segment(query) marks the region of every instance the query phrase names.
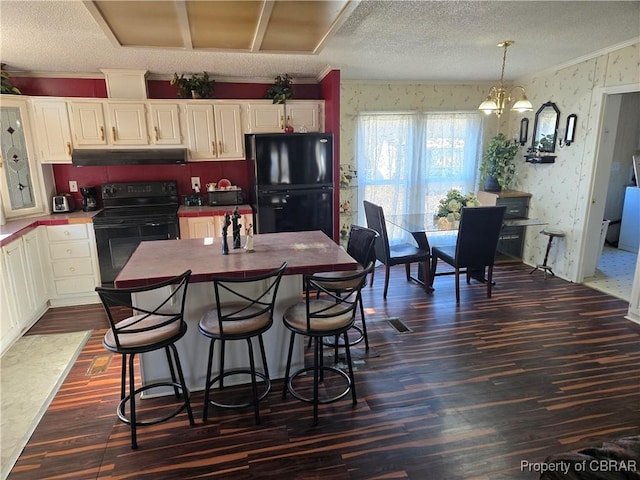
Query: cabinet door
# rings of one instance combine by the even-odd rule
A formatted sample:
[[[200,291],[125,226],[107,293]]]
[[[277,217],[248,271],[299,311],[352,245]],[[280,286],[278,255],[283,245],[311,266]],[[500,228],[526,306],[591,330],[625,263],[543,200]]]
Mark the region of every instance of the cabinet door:
[[[151,103],[149,106],[150,111],[151,139],[151,143],[159,145],[180,145],[182,142],[179,120],[179,111],[178,104],[157,104]]]
[[[188,218],[189,238],[203,238],[207,237],[220,236],[214,234],[216,229],[215,228],[214,221],[216,217],[193,217],[195,218]]]
[[[9,291],[14,303],[16,317],[19,326],[26,320],[30,319],[31,313],[34,309],[34,305],[28,280],[26,263],[22,239],[18,239],[3,247],[9,284]]]
[[[146,145],[149,143],[145,111],[145,107],[143,103],[107,102],[109,112],[110,126],[110,142],[114,145]]]
[[[187,129],[188,143],[190,159],[194,160],[203,159],[211,159],[215,158],[215,131],[213,109],[213,105],[188,105],[184,108],[187,119]]]
[[[47,275],[45,267],[45,258],[43,254],[44,250],[43,227],[38,228],[24,235],[23,238],[30,289],[33,297],[35,310],[38,310],[44,307],[48,300],[47,279]]]
[[[284,109],[282,105],[267,102],[263,103],[249,103],[246,105],[247,111],[247,125],[248,133],[279,133],[283,132],[285,126],[284,121]]]
[[[216,141],[216,158],[221,159],[244,159],[244,150],[243,137],[241,127],[241,111],[240,104],[222,104],[214,106]]]
[[[105,129],[105,118],[102,103],[92,102],[77,102],[73,101],[70,104],[74,144],[76,146],[107,145],[107,139]]]
[[[0,252],[0,342],[1,351],[3,354],[19,335],[20,331],[16,321],[16,316],[14,312],[14,300],[11,294],[7,267],[5,261],[6,256],[3,248]]]
[[[67,105],[65,101],[48,101],[33,99],[34,104],[36,139],[36,146],[42,163],[71,163],[72,141]]]
[[[306,129],[309,132],[323,132],[323,106],[322,102],[314,102],[300,101],[298,102],[290,102],[286,104],[286,112],[288,124],[293,127],[295,132]]]

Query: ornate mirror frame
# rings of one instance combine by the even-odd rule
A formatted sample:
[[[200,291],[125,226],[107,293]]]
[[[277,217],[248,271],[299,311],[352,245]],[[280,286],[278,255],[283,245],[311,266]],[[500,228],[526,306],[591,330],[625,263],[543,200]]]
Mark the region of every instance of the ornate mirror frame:
[[[557,141],[557,137],[560,114],[560,111],[554,102],[546,102],[536,112],[533,131],[531,149],[543,153],[554,153]]]

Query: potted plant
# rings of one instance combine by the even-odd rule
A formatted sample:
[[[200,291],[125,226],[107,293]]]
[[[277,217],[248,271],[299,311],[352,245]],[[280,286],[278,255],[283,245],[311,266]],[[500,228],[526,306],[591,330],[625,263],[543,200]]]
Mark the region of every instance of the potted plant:
[[[274,104],[286,104],[286,100],[292,97],[293,95],[292,78],[287,74],[282,75],[278,75],[275,79],[274,83],[269,87],[266,94],[266,98],[272,99]]]
[[[480,166],[480,182],[484,184],[484,191],[499,191],[510,187],[515,177],[516,169],[514,159],[518,151],[518,146],[515,141],[507,138],[502,132],[490,139],[487,149]]]
[[[212,98],[215,84],[215,80],[211,79],[206,71],[202,75],[194,74],[188,77],[183,74],[179,76],[175,72],[170,84],[177,87],[178,91],[178,96],[182,98]]]
[[[287,117],[286,110],[286,100],[293,96],[292,78],[287,74],[282,75],[278,75],[275,79],[274,83],[269,87],[266,94],[266,98],[272,99],[273,104],[282,104],[284,111],[284,129],[285,133],[293,133],[293,127],[289,124],[290,119]]]
[[[21,91],[16,87],[11,84],[9,80],[9,76],[5,69],[5,65],[3,62],[0,66],[0,76],[1,80],[0,87],[0,93],[5,94],[12,94],[21,95]]]

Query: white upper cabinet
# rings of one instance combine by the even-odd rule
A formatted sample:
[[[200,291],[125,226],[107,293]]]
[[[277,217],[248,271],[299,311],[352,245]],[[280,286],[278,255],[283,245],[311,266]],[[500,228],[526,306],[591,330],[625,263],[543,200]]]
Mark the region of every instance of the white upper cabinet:
[[[62,100],[33,99],[36,140],[36,144],[40,162],[43,163],[71,163],[72,143],[72,139],[67,106],[67,102]]]
[[[214,104],[206,103],[186,104],[184,110],[186,116],[188,144],[190,160],[207,160],[216,159],[220,160],[233,159],[244,159],[243,139],[240,116],[241,109],[240,104],[228,103]]]
[[[287,125],[293,127],[295,132],[305,131],[312,132],[322,132],[324,123],[324,102],[313,100],[291,100],[284,105],[274,104],[269,100],[264,101],[253,101],[244,103],[246,111],[246,133],[282,133]]]
[[[129,145],[147,145],[149,141],[146,118],[145,104],[138,102],[95,102],[70,101],[69,106],[71,114],[74,144],[78,146]]]
[[[103,104],[100,102],[89,102],[73,101],[69,103],[69,107],[71,114],[74,144],[76,146],[87,146],[106,145],[107,141],[105,117],[103,109]]]
[[[149,144],[149,139],[147,127],[145,107],[144,103],[107,102],[109,114],[110,126],[110,142],[114,145],[145,145]]]
[[[158,103],[152,102],[148,104],[149,110],[149,120],[151,139],[151,143],[158,145],[178,145],[182,144],[182,138],[179,117],[179,107],[177,103]]]
[[[312,101],[300,100],[286,103],[286,112],[288,124],[294,128],[294,132],[298,132],[306,130],[308,132],[324,132],[324,102],[320,101]]]

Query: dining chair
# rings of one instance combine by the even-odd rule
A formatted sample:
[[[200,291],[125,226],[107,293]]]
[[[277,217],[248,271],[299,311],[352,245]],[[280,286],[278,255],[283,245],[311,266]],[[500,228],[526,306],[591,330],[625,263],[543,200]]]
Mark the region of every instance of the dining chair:
[[[283,324],[291,332],[283,388],[283,399],[289,393],[298,400],[313,404],[313,426],[318,424],[318,408],[320,404],[327,404],[343,399],[350,391],[353,405],[357,404],[357,399],[348,332],[354,324],[357,306],[361,301],[361,290],[368,274],[372,271],[374,263],[370,262],[366,268],[343,277],[335,278],[318,275],[309,275],[304,277],[304,300],[288,308],[283,315]],[[345,351],[347,374],[336,365],[324,365],[322,348],[324,337],[342,336]],[[312,337],[314,347],[312,364],[290,373],[296,335]],[[322,292],[322,298],[315,297],[317,290]],[[323,381],[323,397],[320,396],[320,385]],[[325,375],[332,375],[330,381],[325,381]],[[312,382],[310,394],[308,381]]]
[[[122,355],[121,382],[121,400],[117,408],[117,414],[120,420],[130,425],[132,450],[137,448],[137,427],[157,424],[174,417],[186,409],[190,425],[195,425],[190,404],[190,394],[185,381],[177,349],[175,343],[183,337],[188,329],[184,317],[184,311],[187,288],[192,270],[187,270],[183,274],[161,282],[146,286],[129,288],[96,287],[96,291],[103,304],[110,326],[103,338],[103,345],[107,350]],[[171,380],[153,382],[136,388],[135,383],[134,359],[137,354],[152,352],[158,350],[165,350]],[[168,387],[173,388],[176,399],[181,399],[169,414],[144,420],[140,418],[143,413],[156,412],[161,407],[155,402],[146,409],[136,404],[136,397],[142,393],[160,387]],[[140,296],[145,296],[145,302],[151,301],[156,306],[147,308],[141,307],[138,301]],[[152,404],[152,398],[141,403]],[[126,414],[126,404],[129,404],[129,415]]]
[[[368,228],[351,224],[346,249],[347,253],[359,263],[358,271],[363,270],[370,263],[375,261],[375,241],[378,236],[376,231]],[[361,323],[360,327],[354,324],[353,328],[358,331],[359,336],[351,341],[351,347],[364,340],[365,344],[365,349],[369,350],[369,345],[363,304],[361,296],[359,302]],[[341,282],[330,282],[320,283],[324,289],[328,289],[333,291],[339,295],[345,290],[353,287],[354,280]],[[353,276],[354,271],[332,271],[315,274],[318,276],[339,279]],[[336,360],[338,355],[338,348],[342,346],[336,336],[332,344],[325,343],[325,345],[334,347]],[[316,294],[320,295],[320,289]],[[311,344],[311,337],[309,340]]]
[[[460,304],[460,297],[459,276],[462,268],[466,276],[466,280],[469,285],[471,277],[485,282],[487,290],[487,298],[491,297],[493,270],[498,242],[504,219],[506,206],[495,206],[493,207],[465,207],[461,209],[461,213],[457,238],[455,246],[434,246],[431,250],[432,257],[430,278],[434,279],[436,275],[437,262],[439,258],[454,268],[456,297],[456,303]],[[485,268],[487,273],[485,278]]]
[[[430,290],[431,281],[429,277],[429,261],[431,256],[429,251],[407,243],[396,244],[390,245],[386,228],[386,223],[383,208],[380,206],[365,200],[364,204],[367,226],[377,232],[379,236],[376,240],[375,245],[375,249],[376,259],[385,265],[385,280],[383,296],[386,300],[390,273],[390,266],[405,264],[406,277],[409,282],[411,279],[411,274],[410,267],[412,263],[420,263],[423,268],[425,289]],[[373,286],[374,276],[372,273],[371,284]]]
[[[260,423],[259,404],[270,392],[271,385],[263,338],[263,334],[273,325],[273,313],[279,285],[287,263],[283,262],[279,268],[262,274],[245,277],[235,277],[213,276],[213,283],[216,306],[204,313],[199,323],[199,332],[210,339],[207,367],[203,415],[203,421],[207,422],[209,406],[213,405],[222,408],[243,408],[253,405],[256,425]],[[242,399],[234,403],[223,399],[221,394],[212,399],[212,387],[217,384],[220,391],[224,390],[227,377],[236,377],[237,383],[251,383],[251,399],[246,401]],[[247,344],[248,356],[248,366],[225,371],[225,353],[226,341],[244,340]],[[257,337],[262,364],[262,373],[256,369],[252,339]],[[218,374],[212,377],[215,344],[219,339],[220,343]],[[258,378],[264,384],[262,391],[258,394]]]

